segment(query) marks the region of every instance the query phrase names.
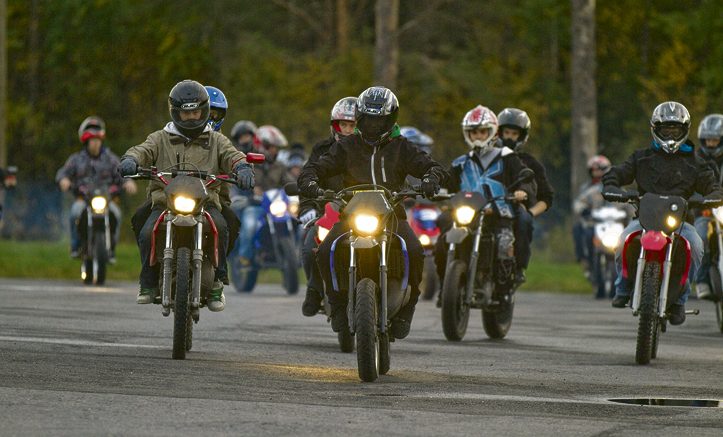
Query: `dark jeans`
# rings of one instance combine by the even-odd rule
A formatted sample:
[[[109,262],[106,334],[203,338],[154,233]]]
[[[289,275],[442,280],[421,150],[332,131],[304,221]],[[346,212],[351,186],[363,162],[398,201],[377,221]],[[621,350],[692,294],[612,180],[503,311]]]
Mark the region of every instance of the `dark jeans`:
[[[405,308],[408,311],[415,306],[419,296],[419,284],[421,280],[424,261],[424,255],[422,246],[417,237],[406,220],[399,219],[396,233],[400,235],[407,245],[409,260],[409,284],[411,288],[411,293],[410,300]],[[319,247],[317,255],[317,263],[325,284],[329,301],[332,306],[345,305],[347,298],[347,294],[348,290],[333,291],[331,278],[330,261],[331,246],[336,238],[349,230],[345,221],[340,221],[334,225],[327,236]],[[406,313],[405,309],[401,309],[400,314]],[[345,272],[349,270],[344,269]]]
[[[141,288],[158,288],[160,270],[162,265],[162,260],[159,259],[153,267],[149,265],[151,250],[151,243],[153,228],[157,220],[165,209],[160,207],[152,209],[145,223],[139,232],[138,243],[140,249],[141,263],[140,284]],[[220,211],[214,207],[210,207],[205,210],[211,215],[218,231],[219,257],[219,264],[215,274],[215,280],[224,280],[227,276],[226,257],[229,239],[226,221]],[[157,236],[156,247],[165,246],[165,235],[159,232]]]
[[[302,261],[307,279],[307,287],[316,291],[323,296],[324,289],[323,280],[317,264],[316,250],[317,246],[316,239],[317,225],[304,230],[302,245]]]
[[[229,233],[229,240],[228,251],[232,250],[239,235],[240,222],[231,208],[224,204],[223,203],[221,213],[226,221]],[[137,209],[131,219],[131,226],[136,238],[138,242],[140,233],[150,214],[152,209],[152,203],[150,199],[148,199]]]
[[[577,262],[581,262],[583,260],[587,260],[589,266],[593,265],[593,260],[594,250],[593,245],[594,227],[587,225],[580,221],[577,221],[573,226],[573,234],[576,258]]]

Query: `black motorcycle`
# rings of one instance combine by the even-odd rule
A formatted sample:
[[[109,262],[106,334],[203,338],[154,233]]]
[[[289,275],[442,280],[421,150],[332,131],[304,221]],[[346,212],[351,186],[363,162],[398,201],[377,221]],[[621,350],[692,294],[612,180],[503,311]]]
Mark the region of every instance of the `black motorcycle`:
[[[110,203],[120,192],[119,187],[90,183],[79,186],[78,190],[86,204],[86,208],[81,214],[76,224],[81,243],[80,254],[82,262],[81,267],[81,278],[85,284],[104,285],[106,278],[107,268],[111,253],[114,249],[113,235],[118,225],[116,216],[110,212]]]
[[[355,336],[357,353],[358,371],[360,379],[367,382],[375,381],[380,374],[386,374],[390,368],[390,341],[394,341],[390,334],[392,319],[410,299],[411,291],[408,283],[409,275],[409,258],[405,241],[395,231],[397,218],[394,209],[404,198],[417,197],[420,193],[417,189],[394,193],[382,186],[369,184],[347,188],[337,193],[327,193],[325,200],[336,200],[342,203],[342,220],[350,230],[337,238],[333,243],[329,262],[332,273],[333,290],[326,291],[333,293],[349,289],[347,308],[350,334]]]
[[[444,236],[448,245],[446,272],[442,287],[442,321],[444,336],[451,341],[460,341],[466,333],[471,308],[481,309],[484,330],[490,338],[500,339],[505,337],[511,325],[517,285],[515,281],[516,263],[514,255],[514,235],[512,229],[512,217],[502,219],[497,202],[515,202],[514,197],[508,195],[494,196],[490,193],[468,192],[458,192],[451,198],[450,205],[453,212],[454,225]],[[534,173],[528,169],[524,169],[518,180],[507,189],[511,192],[521,184],[532,180]]]
[[[173,348],[173,359],[185,359],[186,352],[192,349],[193,323],[199,321],[201,308],[205,306],[214,281],[215,270],[218,265],[218,233],[212,217],[204,208],[210,198],[206,187],[217,181],[236,183],[234,178],[226,176],[217,176],[204,171],[173,169],[169,172],[162,172],[153,167],[141,170],[130,178],[158,180],[165,184],[164,192],[166,199],[167,208],[158,218],[153,229],[150,259],[151,266],[162,261],[162,273],[159,279],[159,294],[155,298],[155,303],[161,303],[163,316],[169,316],[174,311]],[[247,154],[247,162],[263,162],[263,155]],[[175,167],[194,164],[180,162]]]

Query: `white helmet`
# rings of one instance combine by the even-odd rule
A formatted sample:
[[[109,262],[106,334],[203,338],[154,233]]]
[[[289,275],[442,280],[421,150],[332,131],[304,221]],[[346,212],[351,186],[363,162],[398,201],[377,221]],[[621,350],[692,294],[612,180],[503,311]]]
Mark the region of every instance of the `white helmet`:
[[[483,154],[487,153],[494,146],[498,129],[498,120],[494,112],[488,108],[481,105],[479,105],[467,112],[462,121],[463,134],[466,142],[471,149],[479,148]],[[471,140],[469,132],[476,129],[488,129],[489,133],[488,137],[484,140]]]
[[[654,110],[650,122],[652,135],[657,146],[667,153],[673,154],[677,152],[682,144],[687,140],[691,122],[689,113],[686,107],[678,102],[670,101],[659,104]]]
[[[331,111],[330,116],[330,129],[332,134],[337,140],[341,131],[338,122],[341,121],[348,121],[356,123],[356,111],[357,97],[345,97],[336,102]]]

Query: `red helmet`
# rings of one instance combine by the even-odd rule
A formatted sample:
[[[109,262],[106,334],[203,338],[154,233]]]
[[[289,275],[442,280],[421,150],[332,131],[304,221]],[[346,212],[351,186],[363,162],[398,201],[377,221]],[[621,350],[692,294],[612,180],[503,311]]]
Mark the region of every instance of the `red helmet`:
[[[590,158],[587,162],[587,167],[589,171],[595,170],[600,170],[607,171],[611,166],[611,162],[606,156],[602,155],[597,155]]]
[[[330,118],[331,132],[336,138],[340,134],[339,121],[345,121],[356,122],[356,111],[357,97],[345,97],[336,102],[331,111]]]
[[[480,148],[484,154],[491,149],[495,142],[498,129],[498,120],[494,112],[488,108],[481,105],[479,105],[467,112],[462,121],[463,134],[466,142],[471,149]],[[484,140],[472,140],[469,134],[469,131],[477,129],[489,129],[489,136]]]
[[[99,117],[95,116],[89,116],[82,122],[79,128],[78,132],[79,140],[84,144],[89,140],[93,138],[97,138],[101,139],[101,140],[105,138],[105,124],[103,120]]]

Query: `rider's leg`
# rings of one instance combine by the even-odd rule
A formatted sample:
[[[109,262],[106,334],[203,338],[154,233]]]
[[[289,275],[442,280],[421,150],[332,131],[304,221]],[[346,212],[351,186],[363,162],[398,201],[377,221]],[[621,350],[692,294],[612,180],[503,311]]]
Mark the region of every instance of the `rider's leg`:
[[[236,215],[230,207],[223,202],[221,212],[227,224],[228,228],[229,237],[228,248],[226,254],[228,255],[235,246],[236,241],[239,237],[240,221]]]
[[[149,198],[137,209],[131,218],[131,226],[135,236],[137,242],[139,239],[140,233],[143,227],[151,213],[152,207],[152,202],[150,198]]]
[[[638,230],[642,230],[638,220],[632,220],[624,230],[621,235],[615,257],[615,261],[617,276],[615,283],[615,296],[612,303],[614,307],[625,307],[630,298],[631,289],[634,284],[635,278],[633,277],[628,277],[626,281],[622,276],[622,252],[627,236]],[[637,258],[638,254],[633,254]]]
[[[332,328],[335,332],[339,332],[344,326],[348,324],[346,313],[346,306],[348,298],[347,290],[334,290],[330,265],[331,248],[335,240],[349,230],[344,223],[340,222],[334,225],[325,239],[319,246],[316,258],[317,265],[324,281],[324,288],[332,310]],[[337,242],[337,250],[348,250],[348,247],[340,247]],[[347,265],[342,269],[343,273],[348,271]]]
[[[693,226],[686,222],[681,229],[680,235],[687,240],[690,246],[691,252],[691,264],[688,279],[686,282],[685,289],[683,293],[676,303],[683,306],[687,300],[691,290],[691,282],[696,278],[701,266],[703,257],[704,247],[703,241],[698,234]]]
[[[261,214],[261,207],[254,205],[247,205],[238,213],[240,220],[240,228],[238,250],[239,257],[242,258],[242,262],[247,265],[251,263],[254,252],[254,238],[257,231],[259,218]]]
[[[86,202],[81,199],[75,200],[70,209],[69,217],[71,248],[71,256],[77,256],[78,252],[80,249],[81,243],[77,223],[86,206]]]
[[[524,281],[524,272],[528,267],[531,256],[531,243],[533,235],[534,221],[532,214],[523,207],[518,207],[518,215],[514,225],[515,241],[514,245],[517,268],[516,277],[516,281],[520,283]]]
[[[319,310],[323,296],[323,283],[316,262],[316,255],[315,250],[317,246],[315,236],[317,228],[315,225],[305,230],[302,242],[302,259],[304,268],[307,278],[307,287],[306,296],[302,306],[302,313],[308,317],[315,315]]]
[[[419,285],[421,281],[424,264],[424,254],[422,245],[407,221],[400,221],[396,231],[405,241],[407,248],[409,260],[409,285],[411,289],[410,301],[403,307],[399,311],[395,316],[392,323],[392,335],[396,338],[401,339],[406,337],[410,330],[412,320],[417,302],[420,294]]]
[[[694,226],[698,235],[701,239],[703,243],[704,252],[701,264],[699,268],[697,276],[695,277],[696,287],[698,298],[704,299],[710,297],[711,291],[709,283],[710,257],[710,251],[708,235],[709,225],[711,221],[710,217],[701,216],[696,218]]]
[[[109,211],[115,221],[115,227],[112,231],[111,240],[111,257],[114,258],[115,256],[115,248],[119,240],[120,236],[120,225],[122,218],[122,213],[120,208],[116,202],[112,201],[109,204]]]
[[[151,211],[145,223],[139,233],[138,243],[140,251],[141,263],[141,270],[139,280],[141,289],[137,299],[137,303],[151,303],[155,293],[158,288],[160,266],[163,260],[158,260],[154,266],[150,266],[151,241],[152,239],[153,228],[157,220],[163,212],[163,208],[156,208]],[[157,234],[156,246],[165,244],[165,235],[161,233]]]

